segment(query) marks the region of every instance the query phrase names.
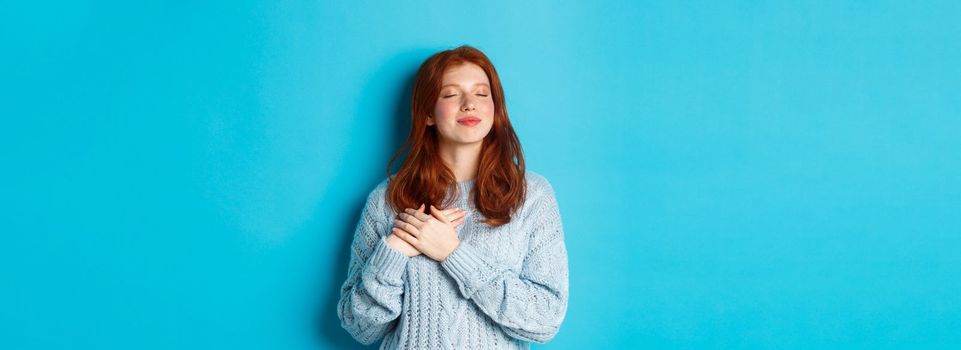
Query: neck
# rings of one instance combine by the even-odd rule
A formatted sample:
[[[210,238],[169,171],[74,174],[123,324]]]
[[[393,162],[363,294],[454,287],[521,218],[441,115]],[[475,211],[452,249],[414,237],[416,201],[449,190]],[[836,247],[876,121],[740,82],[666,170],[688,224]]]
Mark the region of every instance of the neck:
[[[482,146],[482,142],[467,144],[457,144],[441,143],[439,150],[440,156],[448,168],[452,170],[458,182],[474,179],[476,177],[480,154]]]

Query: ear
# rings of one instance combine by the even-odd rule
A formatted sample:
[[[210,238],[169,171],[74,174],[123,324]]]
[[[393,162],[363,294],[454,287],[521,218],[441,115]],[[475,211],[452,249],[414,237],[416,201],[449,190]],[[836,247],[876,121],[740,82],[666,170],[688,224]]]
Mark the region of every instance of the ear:
[[[429,114],[427,118],[426,125],[431,126],[433,126],[435,123],[433,117]]]

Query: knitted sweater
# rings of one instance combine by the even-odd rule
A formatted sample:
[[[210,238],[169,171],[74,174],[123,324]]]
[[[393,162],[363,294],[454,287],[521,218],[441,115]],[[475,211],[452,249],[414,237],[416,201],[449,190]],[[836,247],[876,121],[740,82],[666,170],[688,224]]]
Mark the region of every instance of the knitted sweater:
[[[380,349],[530,349],[530,342],[545,343],[556,335],[566,314],[568,295],[568,261],[559,211],[552,187],[542,175],[526,171],[527,193],[523,207],[514,214],[510,223],[495,228],[480,222],[483,217],[466,195],[457,195],[456,207],[467,209],[466,220],[455,230],[461,243],[442,263],[423,255],[409,257],[388,246],[385,240],[390,233],[396,214],[386,202],[385,193],[389,179],[385,179],[371,191],[354,234],[347,279],[341,289],[338,312],[343,327],[359,342],[369,345],[383,339]],[[469,194],[474,186],[474,179],[456,183],[458,193]]]

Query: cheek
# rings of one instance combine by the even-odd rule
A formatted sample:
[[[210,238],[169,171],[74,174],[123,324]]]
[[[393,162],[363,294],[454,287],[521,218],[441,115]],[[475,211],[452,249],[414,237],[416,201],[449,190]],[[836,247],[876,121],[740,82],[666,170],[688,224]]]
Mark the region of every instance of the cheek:
[[[493,101],[485,101],[482,105],[483,110],[489,115],[493,115],[495,108]]]
[[[447,101],[439,100],[435,106],[435,115],[443,119],[445,119],[454,116],[458,112],[459,106],[458,104]]]

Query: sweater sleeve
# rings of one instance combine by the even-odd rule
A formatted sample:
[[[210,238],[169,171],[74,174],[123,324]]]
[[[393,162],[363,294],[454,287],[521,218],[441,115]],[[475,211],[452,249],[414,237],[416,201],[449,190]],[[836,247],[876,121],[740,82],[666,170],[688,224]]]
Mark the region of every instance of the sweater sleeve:
[[[338,306],[338,313],[342,326],[358,341],[366,345],[372,344],[385,336],[387,332],[396,326],[396,321],[402,309],[403,279],[407,264],[410,258],[386,244],[386,224],[381,217],[383,212],[383,191],[375,189],[369,196],[356,229],[351,247],[350,259],[347,280],[342,286]]]
[[[554,337],[558,331],[566,313],[568,297],[568,259],[558,207],[551,186],[545,183],[546,189],[532,205],[529,218],[522,227],[530,236],[529,248],[520,273],[507,266],[502,266],[485,251],[463,241],[441,265],[456,282],[462,295],[472,301],[510,336],[519,340],[545,343]]]

